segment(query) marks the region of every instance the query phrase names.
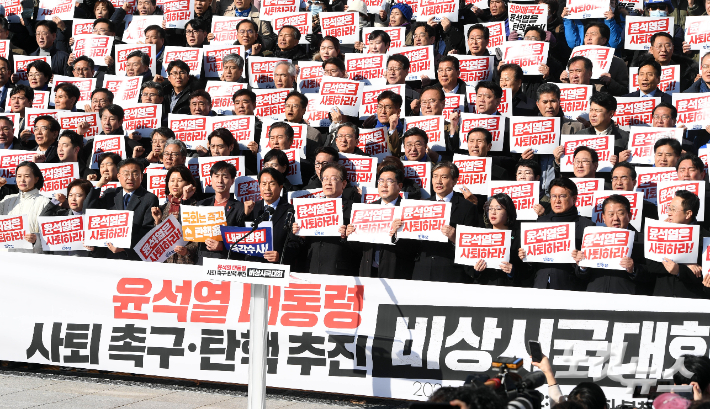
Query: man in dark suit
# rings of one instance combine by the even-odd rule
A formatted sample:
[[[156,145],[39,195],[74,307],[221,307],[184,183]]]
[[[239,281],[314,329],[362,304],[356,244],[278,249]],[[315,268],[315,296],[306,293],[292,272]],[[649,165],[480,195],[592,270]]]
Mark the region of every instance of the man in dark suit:
[[[283,174],[274,168],[266,167],[260,171],[258,177],[260,193],[263,200],[256,202],[253,210],[247,219],[251,221],[260,219],[268,207],[272,208],[273,212],[270,217],[266,217],[263,221],[272,221],[272,227],[273,251],[265,252],[263,258],[249,256],[246,260],[253,261],[289,264],[295,259],[295,252],[298,246],[295,240],[289,240],[288,246],[285,247],[290,227],[289,222],[293,223],[293,206],[281,197],[281,192],[283,188],[285,178]],[[280,260],[283,254],[283,261]],[[291,212],[291,216],[287,215]]]
[[[359,273],[360,277],[372,277],[402,279],[411,279],[414,263],[414,257],[416,253],[416,241],[405,239],[397,240],[393,236],[393,245],[385,245],[368,243],[350,242],[352,247],[363,250]],[[400,192],[403,188],[404,174],[402,170],[393,165],[386,165],[378,171],[377,183],[380,199],[374,202],[375,205],[397,206],[401,204]],[[355,230],[353,225],[348,225],[347,235],[352,234]]]
[[[109,243],[107,245],[109,251],[99,251],[107,258],[116,259],[141,260],[132,248],[154,227],[154,222],[150,208],[159,206],[159,200],[154,194],[141,187],[143,170],[138,162],[134,159],[124,159],[118,165],[118,179],[121,184],[120,188],[107,189],[101,198],[101,187],[107,182],[107,178],[102,178],[88,196],[86,200],[85,208],[112,210],[129,210],[133,212],[131,248],[127,249],[118,248]]]
[[[420,248],[415,263],[412,279],[445,282],[472,282],[470,277],[463,268],[471,268],[454,264],[455,250],[456,226],[460,224],[470,226],[476,226],[476,216],[475,206],[464,198],[462,194],[452,191],[459,175],[458,167],[450,162],[440,162],[434,166],[432,173],[432,186],[435,194],[431,196],[430,201],[439,201],[450,202],[452,206],[449,224],[442,226],[441,232],[449,238],[447,243],[437,242],[419,242]]]
[[[0,116],[0,149],[24,150],[26,149],[22,142],[18,137],[14,137],[14,124],[12,120],[8,117],[4,116]]]
[[[214,164],[210,170],[211,184],[216,194],[197,203],[198,206],[209,206],[224,207],[225,213],[225,218],[228,226],[236,226],[243,227],[246,213],[251,211],[245,211],[244,204],[234,199],[230,193],[236,177],[236,169],[234,165],[221,161]],[[200,243],[198,249],[198,259],[197,264],[202,265],[203,257],[214,258],[219,258],[223,259],[227,257],[228,249],[224,246],[223,242],[211,239],[207,239],[204,243]]]
[[[638,72],[638,80],[639,90],[623,95],[623,97],[657,97],[661,99],[661,102],[672,104],[672,96],[663,92],[658,88],[662,75],[662,69],[660,64],[651,57],[640,64]]]

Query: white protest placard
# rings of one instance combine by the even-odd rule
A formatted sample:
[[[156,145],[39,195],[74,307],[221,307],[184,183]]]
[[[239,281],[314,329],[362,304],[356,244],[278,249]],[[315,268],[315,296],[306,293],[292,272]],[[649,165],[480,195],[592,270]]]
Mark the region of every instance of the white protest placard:
[[[622,0],[617,3],[617,7],[623,8],[630,12],[634,11],[634,10],[638,11],[643,12],[644,8],[643,7],[644,5],[643,0]],[[637,13],[640,14],[642,13]]]
[[[36,120],[39,116],[43,116],[47,115],[57,119],[58,112],[65,111],[69,111],[65,110],[47,109],[46,105],[45,107],[39,107],[25,108],[25,123],[32,125],[24,129],[29,131],[34,134],[33,126]],[[36,101],[38,92],[35,92],[35,99]],[[44,92],[47,94],[49,92]]]
[[[704,165],[704,171],[707,173],[705,174],[710,176],[710,174],[708,171],[708,161],[710,158],[710,150],[709,146],[704,148],[699,148],[698,151],[698,157],[700,158]]]
[[[521,246],[525,251],[526,257],[522,260],[525,262],[533,262],[553,264],[568,263],[574,263],[571,253],[575,248],[575,223],[543,222],[530,223],[521,223]]]
[[[254,176],[240,176],[235,179],[234,186],[234,194],[235,200],[242,202],[251,201],[257,202],[257,201],[262,199],[260,192],[258,179]]]
[[[288,169],[286,176],[287,179],[293,186],[300,185],[303,183],[301,171],[301,163],[300,163],[302,151],[301,149],[288,149],[283,151],[286,155],[289,162]],[[264,161],[262,153],[257,153],[257,159],[258,167],[259,171],[263,169]]]
[[[710,253],[709,249],[710,245],[710,237],[704,237],[702,245],[703,254],[702,252],[702,269],[703,277],[710,273]]]
[[[2,3],[4,10],[4,14],[7,19],[9,23],[20,23],[21,13],[22,15],[23,9],[22,0],[3,0]]]
[[[273,16],[277,14],[290,14],[298,12],[301,3],[300,0],[262,0],[260,10],[260,19],[267,21],[272,21]],[[305,32],[300,34],[305,35]],[[278,33],[278,30],[274,31]]]
[[[489,54],[494,55],[500,50],[502,51],[502,48],[507,41],[506,27],[507,25],[505,21],[483,23],[481,24],[489,29],[489,39],[488,46]],[[486,1],[485,3],[485,7],[478,7],[486,9],[489,7]],[[468,45],[468,41],[466,41],[466,50],[469,51]],[[466,27],[465,32],[468,39],[468,29]]]
[[[705,209],[706,205],[705,188],[707,182],[703,180],[697,181],[678,181],[661,181],[657,183],[657,198],[658,220],[665,220],[668,216],[668,208],[677,191],[682,190],[688,191],[698,196],[700,203],[699,211],[696,216],[697,221],[704,222]]]
[[[450,202],[424,201],[407,199],[400,202],[402,213],[401,217],[402,225],[397,232],[397,237],[403,239],[412,239],[416,240],[441,242],[445,243],[450,240],[441,232],[441,228],[445,225],[449,225],[452,204]]]
[[[160,205],[164,205],[167,201],[166,192],[166,178],[168,170],[161,168],[154,168],[150,167],[145,169],[146,186],[147,190],[157,196],[159,200]]]
[[[320,22],[323,36],[332,36],[338,39],[341,44],[353,44],[359,41],[359,13],[347,12],[321,12],[319,15]]]
[[[549,43],[542,41],[530,41],[522,40],[507,42],[503,47],[503,59],[504,64],[518,64],[522,69],[524,75],[543,75],[539,70],[540,66],[547,63],[549,48]]]
[[[128,56],[135,51],[140,51],[149,56],[150,60],[150,64],[149,66],[151,71],[155,76],[157,72],[156,44],[115,44],[115,59],[116,75],[126,75],[126,64]]]
[[[405,89],[406,85],[404,84],[393,84],[395,85],[377,86],[363,86],[362,99],[359,111],[360,119],[364,120],[373,115],[377,115],[378,98],[381,93],[385,91],[391,91],[401,96],[402,98],[402,104],[398,107],[392,107],[396,109],[399,108],[400,112],[404,112]]]
[[[217,129],[224,128],[231,132],[238,144],[239,150],[247,150],[249,142],[255,141],[255,130],[256,116],[236,116],[220,117],[216,116],[208,118],[208,134]]]
[[[256,107],[254,111],[255,115],[263,120],[267,117],[278,120],[282,120],[285,112],[285,103],[287,95],[294,89],[289,88],[285,89],[253,89],[252,91],[256,94],[257,98]]]
[[[80,178],[78,163],[74,162],[69,163],[38,163],[37,166],[39,167],[44,179],[44,183],[42,189],[40,190],[40,194],[46,197],[53,198],[57,193],[68,197],[67,186],[74,180]]]
[[[333,107],[337,107],[344,115],[357,117],[361,101],[364,84],[360,82],[334,77],[324,77],[321,82],[321,86],[319,92],[319,99],[318,104],[320,109],[330,111]]]
[[[84,244],[88,246],[107,247],[107,242],[118,248],[127,249],[131,248],[131,243],[132,223],[134,215],[134,211],[119,210],[86,209],[85,213],[84,236]]]
[[[489,195],[488,185],[491,172],[492,162],[492,158],[488,157],[474,157],[466,155],[454,154],[453,163],[458,167],[459,175],[454,189],[459,192],[462,187],[466,187],[471,193],[481,195]]]
[[[662,262],[666,258],[677,263],[697,263],[699,251],[699,237],[700,225],[695,225],[677,224],[646,218],[644,228],[644,255],[647,259]]]
[[[415,21],[425,22],[429,21],[433,16],[435,22],[440,22],[443,18],[447,18],[452,22],[458,22],[459,10],[459,0],[419,0],[419,7],[418,14]]]
[[[40,0],[37,15],[37,21],[46,20],[52,20],[55,16],[63,20],[72,20],[74,15],[75,5],[75,0]]]
[[[433,46],[414,46],[406,47],[407,46],[399,48],[390,48],[388,55],[401,54],[410,60],[410,68],[409,73],[406,78],[406,81],[412,81],[421,80],[421,76],[427,76],[431,79],[435,78],[434,53]]]
[[[105,57],[110,56],[110,52],[113,45],[114,38],[109,36],[89,34],[91,35],[86,35],[76,36],[73,48],[73,52],[76,57],[85,56],[89,57],[97,66],[107,66]]]
[[[97,112],[82,112],[60,111],[56,114],[56,118],[60,124],[62,130],[72,130],[78,132],[79,124],[86,122],[89,126],[89,128],[83,136],[86,139],[91,139],[99,134],[100,120]]]
[[[654,165],[654,146],[657,140],[669,138],[674,139],[681,143],[683,138],[684,128],[641,127],[633,125],[630,129],[628,143],[628,150],[630,150],[632,155],[628,162],[635,164]]]
[[[30,228],[27,216],[25,215],[16,215],[12,216],[4,215],[0,215],[0,248],[7,249],[32,249],[34,245],[25,239],[25,236],[33,233]]]
[[[657,87],[662,91],[668,94],[678,93],[682,91],[680,88],[680,80],[681,70],[680,65],[672,65],[670,66],[662,66],[662,71],[661,80]],[[640,67],[629,67],[629,92],[634,92],[639,90],[638,73]]]
[[[236,91],[247,88],[247,84],[243,83],[215,81],[207,81],[206,90],[210,95],[212,99],[212,109],[219,115],[232,115],[234,106],[233,101],[233,96]]]
[[[455,258],[454,262],[458,264],[474,266],[481,260],[485,261],[486,268],[495,269],[499,269],[502,262],[508,263],[510,259],[511,230],[498,230],[488,229],[459,225],[456,229]],[[516,253],[513,257],[517,257]]]
[[[80,91],[80,98],[76,103],[77,108],[81,109],[86,105],[91,105],[91,93],[96,87],[97,78],[85,78],[69,77],[58,75],[54,75],[53,78],[54,83],[50,97],[49,103],[54,106],[55,92],[56,86],[62,83],[70,83],[78,87]],[[7,102],[9,103],[10,98],[7,98]]]
[[[298,236],[340,236],[339,227],[345,224],[342,209],[342,198],[324,198],[320,199],[300,197],[291,199],[295,210],[295,222],[299,227]]]
[[[508,3],[508,20],[510,32],[517,32],[520,38],[524,37],[525,30],[529,27],[533,26],[541,28],[543,30],[547,30],[548,12],[548,8],[546,4],[522,4]]]
[[[494,65],[494,61],[495,57],[491,56],[454,55],[459,61],[459,79],[460,79],[469,85],[474,85],[478,82],[483,81],[488,81],[493,79]]]
[[[209,43],[212,45],[231,45],[238,41],[237,24],[247,18],[243,17],[235,17],[213,16],[210,31],[214,35],[214,39]]]
[[[657,183],[663,181],[673,181],[677,180],[677,171],[675,167],[654,167],[650,168],[644,167],[636,167],[637,179],[636,192],[644,192],[644,199],[652,203],[657,204]]]
[[[465,95],[463,94],[445,93],[445,105],[442,114],[445,121],[450,121],[453,113],[463,113],[465,101]]]
[[[127,27],[124,32],[123,39],[124,42],[130,44],[135,44],[139,42],[145,42],[145,29],[150,26],[154,25],[161,27],[163,19],[162,15],[132,15],[126,17],[127,23]]]
[[[161,126],[162,120],[162,104],[127,103],[123,105],[124,113],[123,127],[127,134],[134,132],[140,133],[143,138],[149,138],[153,130]]]
[[[371,129],[359,129],[358,147],[367,155],[381,160],[388,156],[392,156],[388,148],[388,143],[387,139],[388,135],[386,129],[382,127]]]
[[[600,79],[601,74],[608,73],[614,56],[615,49],[611,47],[592,45],[582,45],[574,48],[570,57],[571,58],[577,56],[583,56],[591,60],[593,64],[592,79]],[[589,0],[581,0],[585,2]]]
[[[384,0],[365,0],[365,3],[367,7],[367,10],[368,14],[375,14],[379,13],[380,10],[384,10],[385,4]]]
[[[93,28],[95,20],[93,19],[86,19],[74,18],[72,22],[72,37],[83,35],[88,35],[93,34],[94,31]]]
[[[26,108],[26,110],[35,109],[45,111],[52,111],[53,114],[59,111],[67,111],[64,109],[48,109],[50,100],[50,91],[34,91],[34,98],[32,104],[32,108]],[[10,98],[7,98],[6,103],[6,109],[10,111]],[[34,134],[33,130],[30,131]],[[29,123],[34,123],[32,122],[26,122]]]
[[[222,241],[220,226],[226,226],[227,224],[225,217],[225,206],[194,206],[180,205],[183,240],[193,242],[204,242],[208,239]]]
[[[582,20],[592,18],[605,18],[605,13],[610,10],[609,6],[601,2],[590,0],[569,0],[565,6],[568,8],[569,14],[564,18],[574,20]]]
[[[635,233],[626,229],[592,226],[584,228],[584,233],[581,250],[584,255],[584,259],[579,264],[580,267],[588,267],[605,269],[626,270],[620,264],[622,258],[631,257]]]
[[[308,100],[308,105],[304,117],[304,121],[309,125],[313,127],[329,127],[332,122],[329,111],[322,110],[318,104],[319,97],[317,93],[308,93],[304,94]]]
[[[419,187],[422,195],[422,199],[428,199],[431,195],[431,162],[406,161],[402,161],[404,168],[405,178],[412,180],[415,186]]]
[[[377,157],[372,157],[353,154],[339,153],[339,163],[346,168],[349,182],[353,185],[358,186],[376,186],[377,161],[378,161]]]
[[[32,162],[34,158],[38,153],[35,151],[11,150],[7,149],[0,149],[0,177],[6,179],[8,184],[12,185],[16,184],[15,175],[16,168],[19,163],[26,161]]]
[[[405,42],[406,34],[406,27],[364,27],[362,30],[362,40],[364,44],[364,49],[367,50],[369,46],[369,36],[373,31],[377,30],[381,30],[386,32],[390,37],[390,48],[397,48],[406,46]]]
[[[99,169],[99,164],[98,160],[102,153],[111,152],[118,154],[122,159],[126,159],[126,149],[124,135],[98,135],[94,137],[94,141],[92,153],[91,169]]]
[[[345,64],[347,73],[350,80],[362,82],[366,85],[374,85],[372,84],[384,85],[385,81],[385,75],[387,59],[387,54],[381,54],[345,53]]]
[[[9,119],[13,122],[13,135],[14,137],[18,137],[20,129],[21,114],[19,113],[15,113],[9,112],[8,108],[7,107],[4,113],[0,114],[0,116],[5,117]]]
[[[540,181],[488,181],[489,191],[488,197],[501,193],[507,194],[512,200],[515,206],[518,220],[536,220],[538,216],[534,209],[534,205],[539,203],[540,185]]]
[[[325,198],[322,188],[317,188],[313,189],[308,189],[289,192],[288,193],[289,204],[293,204],[293,199],[300,198],[309,199],[318,198],[316,199]]]
[[[305,155],[305,148],[307,141],[307,135],[308,129],[306,124],[299,124],[286,122],[294,130],[293,142],[290,149],[299,149],[299,156],[302,157]],[[269,136],[271,131],[271,126],[276,122],[281,122],[266,118],[262,123],[262,132],[260,140],[260,150],[264,155],[272,148]]]
[[[467,140],[469,132],[475,128],[483,128],[488,130],[492,136],[492,144],[491,151],[502,151],[504,145],[505,117],[498,115],[487,115],[481,114],[461,113],[460,120],[461,128],[459,133],[461,141],[460,149],[468,150],[468,144]]]
[[[652,35],[658,32],[665,32],[673,36],[674,21],[674,17],[657,17],[635,16],[630,15],[626,17],[625,34],[625,39],[624,48],[627,50],[650,50],[650,39]]]
[[[162,73],[166,78],[170,74],[166,71],[169,64],[173,61],[180,60],[186,63],[190,70],[189,74],[199,78],[201,74],[203,59],[203,54],[204,50],[201,48],[183,47],[171,46],[165,46],[163,53],[164,58],[163,59]]]
[[[183,240],[181,226],[173,214],[145,235],[137,244],[134,249],[142,261],[162,263],[169,257],[175,254],[175,247],[180,246],[185,246],[186,242]]]
[[[128,5],[128,9],[126,10],[126,14],[132,14],[136,11],[137,1],[138,0],[110,0],[111,4],[116,8],[120,8],[124,6],[124,5]]]
[[[319,61],[304,61],[299,63],[299,71],[296,82],[298,91],[304,94],[313,93],[318,93],[322,77],[325,75],[322,67],[323,63]]]
[[[27,66],[31,63],[36,60],[41,60],[51,64],[49,56],[31,56],[13,55],[14,67],[14,73],[18,75],[19,78],[17,84],[20,84],[29,86],[27,74]]]
[[[578,194],[575,205],[577,208],[580,216],[591,217],[593,212],[594,204],[594,194],[600,190],[604,190],[604,179],[600,178],[570,178],[570,180],[574,182],[577,187]]]
[[[204,55],[203,65],[204,64],[205,77],[210,78],[221,78],[223,71],[223,59],[226,55],[233,54],[237,54],[244,58],[245,51],[244,50],[244,46],[240,45],[203,45]]]
[[[286,25],[290,25],[297,28],[300,34],[299,44],[310,44],[306,36],[313,33],[312,16],[311,12],[293,12],[291,13],[275,13],[272,15],[271,22],[274,32],[279,32],[282,27]]]
[[[621,128],[628,131],[630,127],[635,125],[648,126],[652,126],[652,117],[654,108],[661,102],[659,97],[617,97],[617,108],[614,114],[613,118],[617,125]]]
[[[275,88],[274,79],[274,70],[277,64],[282,61],[291,62],[291,59],[264,57],[258,57],[250,56],[245,63],[248,65],[249,79],[248,77],[249,87],[261,89],[271,89]]]
[[[559,146],[560,136],[560,117],[527,117],[515,116],[510,118],[510,152],[521,153],[531,148],[535,154],[552,154],[555,148]]]
[[[406,117],[404,118],[405,126],[405,132],[408,130],[416,127],[427,133],[428,139],[428,147],[433,150],[442,152],[446,150],[445,131],[444,133],[445,125],[444,118],[441,114],[437,116],[422,116]]]
[[[351,212],[350,223],[355,228],[353,233],[348,236],[348,241],[364,242],[368,243],[388,245],[392,245],[392,238],[389,234],[394,220],[401,218],[402,207],[396,206],[380,205],[360,203],[353,203]]]
[[[122,106],[125,104],[138,103],[138,102],[142,80],[142,76],[130,77],[106,74],[104,77],[104,87],[113,93],[114,97],[114,103]]]
[[[581,116],[588,119],[589,105],[589,101],[593,92],[593,85],[566,84],[562,83],[555,83],[560,89],[560,108],[563,112],[566,118],[574,120]]]
[[[623,196],[629,201],[631,209],[631,216],[630,223],[637,231],[641,231],[644,200],[643,200],[643,192],[620,191],[612,190],[601,190],[594,193],[594,206],[592,214],[592,221],[598,226],[605,226],[602,216],[603,214],[603,210],[602,206],[605,199],[612,195],[619,195]]]
[[[206,193],[214,193],[214,188],[212,188],[212,166],[218,162],[226,162],[234,166],[237,170],[237,176],[244,176],[244,156],[202,156],[197,159],[200,169],[200,182],[202,182],[202,191]],[[232,192],[234,192],[234,185],[232,185]]]
[[[677,124],[681,124],[685,125],[687,129],[692,130],[705,129],[706,125],[710,125],[710,95],[707,93],[676,93],[672,95],[672,104],[676,107],[678,112],[677,117]]]
[[[577,148],[581,146],[589,147],[597,152],[599,160],[597,172],[609,172],[613,167],[610,160],[614,150],[614,135],[561,135],[561,141],[560,145],[564,147],[563,155],[560,158],[560,170],[563,172],[574,172],[574,153]]]
[[[209,280],[229,281],[241,283],[259,284],[269,286],[288,286],[290,279],[290,266],[282,264],[264,263],[248,261],[227,260],[205,257],[202,269],[198,273],[200,279]],[[247,238],[244,243],[251,243],[244,246],[258,247],[265,246],[264,241],[259,244],[251,244],[256,240],[260,240],[265,237],[264,229],[259,229],[252,235]],[[238,237],[238,234],[232,233],[224,233],[233,237]],[[270,222],[264,223],[270,225]],[[242,246],[241,242],[238,247]]]
[[[168,113],[168,126],[175,134],[176,139],[183,141],[188,149],[195,150],[199,146],[207,147],[207,137],[208,129],[207,125],[210,117],[189,115],[185,114],[178,114]]]
[[[194,6],[195,0],[162,0],[163,4],[163,11],[165,23],[165,28],[173,28],[184,29],[187,22],[194,18]]]
[[[690,45],[690,50],[705,50],[710,48],[710,16],[705,15],[703,16],[692,16],[688,15],[685,19],[685,42]]]
[[[37,219],[39,227],[39,238],[41,241],[43,251],[66,251],[87,250],[84,246],[84,217],[80,215],[78,216],[39,216]]]

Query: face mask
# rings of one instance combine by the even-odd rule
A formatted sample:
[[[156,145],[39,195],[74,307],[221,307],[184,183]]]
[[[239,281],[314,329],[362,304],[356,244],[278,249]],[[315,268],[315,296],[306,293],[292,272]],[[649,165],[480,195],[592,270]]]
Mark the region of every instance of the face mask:
[[[310,8],[312,15],[316,15],[323,11],[323,10],[322,6],[318,5],[312,5]]]
[[[650,17],[665,17],[667,16],[667,12],[664,10],[650,10]]]

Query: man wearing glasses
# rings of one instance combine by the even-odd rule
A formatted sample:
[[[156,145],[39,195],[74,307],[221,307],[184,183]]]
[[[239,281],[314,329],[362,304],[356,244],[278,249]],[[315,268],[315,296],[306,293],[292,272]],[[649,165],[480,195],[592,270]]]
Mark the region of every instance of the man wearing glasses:
[[[459,126],[459,113],[455,112],[451,114],[451,121],[445,121],[444,138],[446,149],[444,152],[436,152],[432,151],[431,156],[437,161],[442,157],[446,160],[452,160],[454,152],[459,148],[460,144],[458,132]],[[440,89],[433,86],[423,89],[421,96],[421,117],[432,116],[442,116],[445,105],[445,93]]]
[[[388,57],[386,68],[385,77],[387,85],[405,84],[405,105],[404,109],[407,116],[410,116],[419,111],[420,103],[420,93],[414,90],[410,85],[406,85],[405,81],[409,73],[410,63],[408,58],[400,54],[396,54]]]
[[[589,121],[591,125],[589,128],[585,128],[575,133],[577,135],[613,135],[615,140],[614,145],[614,156],[610,159],[615,164],[621,152],[627,149],[629,134],[628,132],[619,128],[612,119],[615,113],[617,106],[617,102],[615,98],[607,93],[599,92],[592,95],[590,99],[589,117]]]
[[[51,56],[51,61],[52,73],[60,75],[64,75],[64,69],[68,62],[69,58],[69,54],[65,51],[58,49],[55,43],[57,36],[57,24],[50,20],[37,21],[35,28],[35,36],[39,48],[30,54],[32,56]]]
[[[402,100],[401,96],[392,91],[387,90],[380,93],[378,97],[377,108],[376,114],[363,121],[362,127],[365,129],[370,129],[382,127],[386,128],[388,135],[388,149],[396,156],[401,155],[401,146],[400,135],[402,135],[404,126],[403,121],[400,117],[401,113]]]
[[[187,47],[198,48],[202,48],[207,42],[208,32],[209,28],[205,27],[205,23],[203,20],[193,19],[186,23],[185,29],[186,41]]]
[[[326,165],[333,164],[337,164],[339,160],[338,152],[333,147],[319,147],[315,152],[315,160],[314,165],[315,173],[308,181],[304,188],[305,189],[321,189],[323,186],[321,180],[322,170]],[[357,203],[361,203],[361,196],[357,189],[348,182],[350,181],[346,181],[346,185],[342,193],[342,197]]]
[[[263,41],[263,49],[272,49],[276,40],[276,36],[273,30],[270,22],[261,20],[259,10],[252,5],[252,0],[234,0],[231,5],[229,1],[220,1],[218,4],[218,15],[229,17],[244,17],[253,24],[247,25],[255,28],[249,28],[243,27],[241,22],[237,27],[240,44],[245,45],[240,37],[242,37],[241,30],[244,29],[253,31],[253,37],[255,38],[260,34]],[[247,56],[252,54],[247,51]],[[250,49],[245,46],[246,51]]]
[[[464,95],[464,112],[468,112],[468,102],[466,96],[466,83],[459,78],[460,74],[460,69],[459,60],[453,56],[448,55],[440,59],[437,71],[438,81],[433,87],[440,89],[447,94],[455,94]]]
[[[693,83],[699,70],[696,62],[685,56],[674,53],[674,38],[669,34],[665,32],[658,32],[651,36],[650,41],[650,47],[649,52],[658,63],[663,67],[673,65],[680,65],[680,80],[681,90],[687,90]],[[645,61],[646,53],[637,58],[632,62],[631,66],[639,66],[640,62]]]
[[[168,75],[168,82],[162,76],[156,76],[156,82],[162,83],[164,95],[168,97],[167,109],[168,113],[181,114],[190,114],[190,95],[193,91],[204,87],[201,81],[190,75],[190,70],[188,65],[180,59],[169,63],[167,71]]]

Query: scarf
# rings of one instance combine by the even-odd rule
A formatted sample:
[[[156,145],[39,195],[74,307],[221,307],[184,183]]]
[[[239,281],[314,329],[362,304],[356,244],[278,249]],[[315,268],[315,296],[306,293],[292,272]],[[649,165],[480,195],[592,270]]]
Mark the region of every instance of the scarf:
[[[177,218],[179,219],[180,209],[181,200],[180,198],[176,198],[171,195],[168,195],[168,202],[169,206],[168,210],[169,214],[173,215]]]

